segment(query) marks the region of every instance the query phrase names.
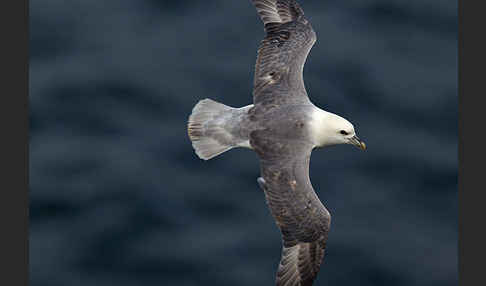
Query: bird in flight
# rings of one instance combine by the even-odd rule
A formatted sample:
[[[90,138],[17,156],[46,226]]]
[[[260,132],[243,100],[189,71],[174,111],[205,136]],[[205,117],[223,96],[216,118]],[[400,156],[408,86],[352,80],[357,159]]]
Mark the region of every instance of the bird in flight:
[[[309,52],[316,40],[316,35],[310,23],[305,17],[302,8],[293,0],[251,0],[264,24],[266,35],[259,47],[255,66],[253,90],[253,104],[239,108],[234,108],[209,99],[203,99],[195,105],[188,120],[188,134],[195,152],[201,159],[208,160],[230,149],[237,147],[249,148],[257,153],[260,163],[260,177],[256,179],[264,194],[270,211],[282,235],[282,252],[276,275],[276,285],[304,286],[313,284],[323,260],[331,219],[330,214],[318,198],[311,184],[309,176],[309,165],[311,153],[314,148],[340,144],[352,144],[364,150],[367,146],[357,136],[353,125],[347,120],[335,114],[320,109],[311,102],[305,88],[303,78],[303,67]]]

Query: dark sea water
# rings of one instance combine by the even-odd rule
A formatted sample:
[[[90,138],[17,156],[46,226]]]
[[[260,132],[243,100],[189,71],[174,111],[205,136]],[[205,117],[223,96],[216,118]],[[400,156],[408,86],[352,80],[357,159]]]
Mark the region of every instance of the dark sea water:
[[[196,158],[186,132],[187,117],[198,100],[208,97],[235,107],[250,105],[256,49],[264,34],[262,24],[249,0],[162,1],[150,0],[45,0],[31,0],[30,9],[30,284],[34,286],[223,285],[272,285],[280,253],[280,235],[255,179],[259,176],[258,158],[251,150],[233,150],[206,162]],[[312,101],[320,107],[348,118],[368,145],[366,153],[350,146],[337,146],[314,151],[311,161],[310,177],[318,195],[333,217],[325,260],[314,285],[367,286],[445,286],[457,284],[457,0],[356,0],[322,1],[299,0],[318,37],[303,69],[306,87]]]

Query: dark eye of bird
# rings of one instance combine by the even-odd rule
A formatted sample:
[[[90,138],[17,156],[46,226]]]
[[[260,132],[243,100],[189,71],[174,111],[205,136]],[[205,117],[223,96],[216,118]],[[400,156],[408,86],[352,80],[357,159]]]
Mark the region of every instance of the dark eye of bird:
[[[345,135],[349,134],[346,132],[347,131],[342,130],[341,129],[340,134]]]

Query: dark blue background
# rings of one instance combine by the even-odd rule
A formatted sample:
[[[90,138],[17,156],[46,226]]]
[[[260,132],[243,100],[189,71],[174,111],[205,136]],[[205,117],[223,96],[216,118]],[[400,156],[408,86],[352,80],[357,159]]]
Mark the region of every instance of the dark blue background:
[[[250,104],[256,48],[264,35],[262,25],[250,0],[180,1],[132,0],[31,0],[30,5],[30,279],[32,286],[219,285],[272,285],[277,264],[280,258],[280,234],[266,206],[263,194],[256,182],[259,172],[257,156],[250,150],[233,150],[207,162],[197,159],[186,133],[187,117],[198,100],[208,97],[235,107]],[[319,38],[308,57],[304,72],[307,90],[316,105],[348,118],[369,147],[365,153],[351,146],[337,146],[314,151],[311,164],[311,180],[320,198],[333,216],[326,257],[315,285],[405,285],[457,285],[457,0],[356,0],[322,1],[299,0]]]

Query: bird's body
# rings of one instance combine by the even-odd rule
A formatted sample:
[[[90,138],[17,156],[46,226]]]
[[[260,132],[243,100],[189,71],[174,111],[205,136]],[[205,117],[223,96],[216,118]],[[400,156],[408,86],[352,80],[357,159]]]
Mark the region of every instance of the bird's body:
[[[281,260],[277,272],[276,285],[312,285],[319,270],[323,257],[331,221],[329,212],[320,201],[312,187],[309,177],[309,162],[313,148],[346,143],[355,145],[364,149],[364,144],[356,136],[353,125],[344,118],[316,107],[310,100],[305,89],[302,75],[304,63],[309,52],[316,40],[316,35],[299,5],[294,0],[252,0],[265,26],[266,36],[259,47],[255,69],[253,95],[253,104],[240,108],[233,108],[209,99],[201,100],[194,108],[188,122],[188,133],[197,154],[200,158],[207,160],[235,147],[245,147],[254,150],[260,159],[260,176],[257,180],[265,195],[269,208],[282,234],[283,247]]]

